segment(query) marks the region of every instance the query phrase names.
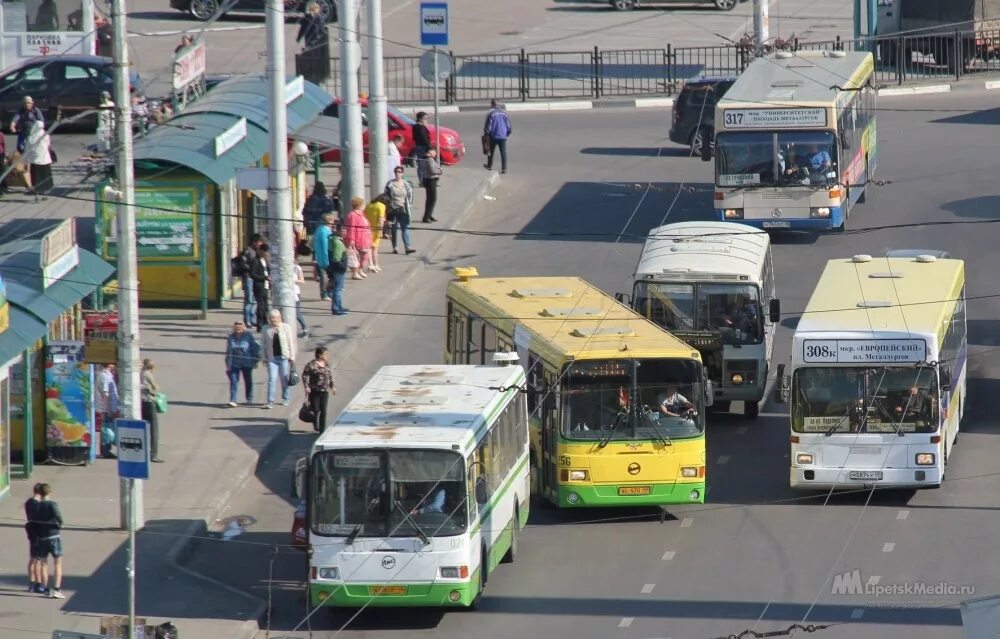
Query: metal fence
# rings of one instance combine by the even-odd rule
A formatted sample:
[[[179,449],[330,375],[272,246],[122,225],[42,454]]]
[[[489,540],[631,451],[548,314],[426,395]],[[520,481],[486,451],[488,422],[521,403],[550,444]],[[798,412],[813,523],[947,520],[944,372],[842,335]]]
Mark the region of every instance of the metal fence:
[[[755,51],[743,44],[721,46],[666,48],[551,51],[472,55],[450,54],[455,72],[439,88],[442,103],[479,102],[494,98],[509,101],[552,99],[659,96],[674,95],[686,79],[739,74],[754,57]],[[876,81],[883,85],[911,82],[957,80],[970,75],[1000,71],[1000,30],[975,30],[821,42],[799,42],[796,38],[778,45],[791,51],[825,49],[872,51],[876,59]],[[431,103],[434,98],[433,87],[420,76],[419,56],[385,57],[385,85],[388,99],[394,103]],[[321,66],[303,56],[296,56],[296,72],[327,86],[331,93],[339,92],[339,59],[330,59],[328,78],[316,73]],[[367,86],[367,60],[363,60],[359,73],[361,87]]]

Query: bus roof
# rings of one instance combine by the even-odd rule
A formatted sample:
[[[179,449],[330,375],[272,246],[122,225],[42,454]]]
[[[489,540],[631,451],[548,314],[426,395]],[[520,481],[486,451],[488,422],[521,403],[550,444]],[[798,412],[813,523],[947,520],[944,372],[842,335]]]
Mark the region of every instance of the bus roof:
[[[519,327],[530,336],[532,351],[560,366],[570,360],[618,359],[629,356],[639,358],[655,357],[701,359],[695,349],[615,300],[599,289],[578,277],[526,277],[484,278],[474,277],[469,279],[453,281],[449,284],[448,296],[473,314],[489,318],[502,331],[516,339],[515,328]]]
[[[741,276],[749,276],[754,282],[760,278],[767,258],[770,243],[768,234],[747,225],[728,222],[680,222],[651,229],[635,271],[636,278],[672,275],[689,279],[710,279],[731,280]]]
[[[448,448],[467,453],[466,447],[474,447],[477,432],[493,414],[506,405],[524,383],[525,375],[522,366],[460,365],[392,365],[383,367],[374,374],[314,444],[314,450],[361,447],[410,448]]]
[[[836,87],[847,89],[861,86],[874,68],[873,56],[867,52],[847,52],[820,50],[794,52],[778,52],[753,60],[735,83],[717,104],[717,108],[731,108],[741,103],[752,103],[749,107],[816,106],[833,106],[838,93]]]
[[[796,335],[830,332],[904,336],[908,334],[937,335],[954,311],[957,299],[961,296],[965,278],[963,261],[954,259],[935,259],[926,262],[917,258],[872,258],[868,261],[860,261],[869,256],[859,256],[855,258],[829,260],[796,329]]]

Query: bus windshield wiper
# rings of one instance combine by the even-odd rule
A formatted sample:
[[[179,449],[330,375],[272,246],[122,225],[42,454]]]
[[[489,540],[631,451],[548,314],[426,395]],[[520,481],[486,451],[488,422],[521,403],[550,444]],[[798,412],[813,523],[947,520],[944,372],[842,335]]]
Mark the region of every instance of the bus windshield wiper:
[[[398,500],[394,501],[394,505],[403,515],[404,520],[408,521],[412,525],[421,541],[426,545],[430,545],[430,539],[409,513]]]
[[[625,415],[623,411],[619,411],[615,418],[614,422],[612,424],[607,430],[606,434],[603,434],[597,445],[598,449],[602,449],[608,445],[614,433],[617,429],[622,417]]]
[[[665,446],[672,446],[672,442],[669,437],[665,432],[661,432],[659,428],[658,419],[653,415],[653,411],[647,406],[644,405],[642,415],[649,423],[657,439]]]
[[[845,419],[849,419],[851,413],[847,413],[842,417],[831,427],[824,433],[824,437],[830,437],[842,424]]]
[[[362,531],[363,529],[363,524],[360,523],[355,526],[351,532],[345,540],[345,545],[349,546],[353,544]]]

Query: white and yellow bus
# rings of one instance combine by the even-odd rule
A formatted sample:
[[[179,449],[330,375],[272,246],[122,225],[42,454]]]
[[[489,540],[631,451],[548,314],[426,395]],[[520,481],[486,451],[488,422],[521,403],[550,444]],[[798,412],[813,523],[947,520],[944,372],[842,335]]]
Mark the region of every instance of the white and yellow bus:
[[[948,458],[959,431],[966,401],[967,347],[964,261],[923,255],[904,258],[860,256],[829,261],[794,333],[790,381],[783,389],[791,401],[791,487],[802,489],[823,489],[865,486],[894,487],[937,487],[944,479]]]
[[[309,458],[306,501],[310,556],[309,595],[310,605],[347,608],[400,606],[469,607],[478,602],[491,572],[502,562],[512,562],[517,555],[519,532],[528,520],[530,498],[527,417],[523,369],[519,366],[396,365],[381,368],[315,442]]]

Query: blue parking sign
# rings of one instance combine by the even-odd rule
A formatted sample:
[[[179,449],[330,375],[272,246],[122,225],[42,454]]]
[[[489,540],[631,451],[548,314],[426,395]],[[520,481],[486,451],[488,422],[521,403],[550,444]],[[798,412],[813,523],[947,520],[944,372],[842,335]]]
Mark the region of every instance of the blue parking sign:
[[[420,5],[421,46],[447,46],[449,41],[448,8],[447,3],[437,2],[425,2]]]
[[[149,479],[150,458],[148,442],[149,438],[149,429],[147,421],[139,420],[119,419],[115,421],[118,464],[118,474],[120,478]]]

